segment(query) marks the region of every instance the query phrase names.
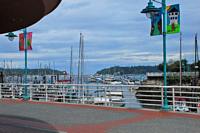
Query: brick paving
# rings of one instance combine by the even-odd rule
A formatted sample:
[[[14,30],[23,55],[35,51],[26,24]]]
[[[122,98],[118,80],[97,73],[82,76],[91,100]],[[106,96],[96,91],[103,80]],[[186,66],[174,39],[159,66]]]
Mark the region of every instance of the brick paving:
[[[200,133],[200,115],[183,114],[163,112],[149,111],[133,109],[114,108],[93,106],[85,105],[74,105],[58,103],[32,102],[27,101],[11,100],[0,100],[0,133],[40,133],[105,133],[147,133],[189,133],[189,132],[196,133]]]

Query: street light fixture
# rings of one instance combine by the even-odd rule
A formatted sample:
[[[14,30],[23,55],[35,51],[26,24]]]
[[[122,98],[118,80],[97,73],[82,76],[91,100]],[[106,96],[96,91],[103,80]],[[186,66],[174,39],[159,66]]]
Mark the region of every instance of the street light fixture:
[[[15,37],[17,37],[17,35],[16,35],[12,32],[9,32],[6,36],[5,34],[6,38],[7,36],[9,41],[13,41]]]
[[[158,0],[153,0],[154,2],[159,3],[162,5],[162,9],[158,8],[156,8],[153,4],[152,0],[149,0],[148,5],[146,8],[141,11],[141,13],[145,13],[147,16],[148,17],[152,19],[152,18],[156,13],[160,12],[161,9],[163,11],[161,12],[163,16],[163,34],[162,32],[163,38],[163,60],[164,68],[163,66],[164,76],[164,103],[162,108],[164,109],[162,110],[168,111],[169,109],[167,95],[167,71],[166,54],[166,35],[167,27],[166,23],[167,25],[167,21],[166,4],[166,0],[162,0],[162,2],[156,1]]]
[[[141,13],[145,13],[147,17],[148,18],[152,18],[152,16],[154,16],[158,11],[159,13],[160,9],[155,7],[153,4],[154,3],[150,0],[149,1],[147,7],[141,11]]]

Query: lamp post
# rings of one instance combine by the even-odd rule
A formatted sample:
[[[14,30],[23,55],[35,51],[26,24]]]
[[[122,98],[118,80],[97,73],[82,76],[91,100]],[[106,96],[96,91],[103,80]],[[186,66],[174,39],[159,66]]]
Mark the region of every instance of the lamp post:
[[[29,99],[27,85],[27,73],[28,75],[27,71],[27,67],[28,69],[27,64],[27,30],[25,27],[23,30],[24,35],[24,39],[25,51],[24,49],[25,57],[25,67],[24,71],[25,75],[24,80],[25,87],[24,94],[24,98],[23,96],[24,100],[28,100]]]
[[[164,68],[163,66],[164,76],[164,104],[162,108],[166,111],[169,110],[167,95],[167,69],[166,52],[166,33],[167,29],[166,22],[167,18],[166,7],[166,0],[162,0],[162,2],[161,2],[154,0],[153,1],[161,4],[162,5],[162,9],[161,9],[162,10],[163,20],[163,35],[162,33],[163,37],[163,64]],[[148,16],[146,17],[152,18],[155,14],[156,13],[160,11],[161,10],[158,8],[156,8],[153,4],[152,0],[149,0],[148,5],[146,8],[141,11],[141,13],[144,13]]]
[[[24,42],[25,48],[24,52],[25,54],[25,59],[24,57],[25,61],[24,76],[25,74],[24,81],[24,85],[25,83],[24,90],[24,94],[23,98],[24,100],[28,100],[29,98],[27,86],[27,67],[28,69],[27,64],[27,56],[28,58],[27,53],[28,55],[27,50],[27,29],[25,28],[23,30],[24,38]],[[10,32],[5,36],[11,41],[13,41],[15,37],[17,37],[17,35],[16,35],[12,32]]]

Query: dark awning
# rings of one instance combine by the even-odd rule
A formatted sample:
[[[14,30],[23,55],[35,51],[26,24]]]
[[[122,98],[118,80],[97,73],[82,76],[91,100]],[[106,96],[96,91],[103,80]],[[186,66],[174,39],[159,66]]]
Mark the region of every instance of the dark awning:
[[[32,25],[37,22],[46,15],[53,11],[59,4],[62,1],[60,0],[0,0],[0,34],[18,30]]]

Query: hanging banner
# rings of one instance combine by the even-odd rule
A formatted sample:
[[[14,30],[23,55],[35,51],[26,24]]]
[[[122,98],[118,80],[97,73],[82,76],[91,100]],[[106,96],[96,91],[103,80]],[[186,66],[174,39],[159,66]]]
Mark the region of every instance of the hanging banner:
[[[151,36],[162,35],[162,13],[160,9],[160,12],[159,12],[152,16],[151,21]]]
[[[180,31],[180,8],[179,4],[174,5],[168,6],[167,7],[167,34],[172,34],[181,32]]]
[[[29,32],[27,35],[27,50],[32,50],[32,32]]]
[[[25,42],[24,37],[24,33],[20,33],[22,34],[19,34],[19,51],[24,51],[25,50],[25,46],[24,43],[25,45],[24,40]],[[32,50],[32,32],[28,32],[27,35],[27,50]]]
[[[24,34],[22,33],[20,34],[19,35],[19,51],[24,51],[25,50],[24,43]]]

